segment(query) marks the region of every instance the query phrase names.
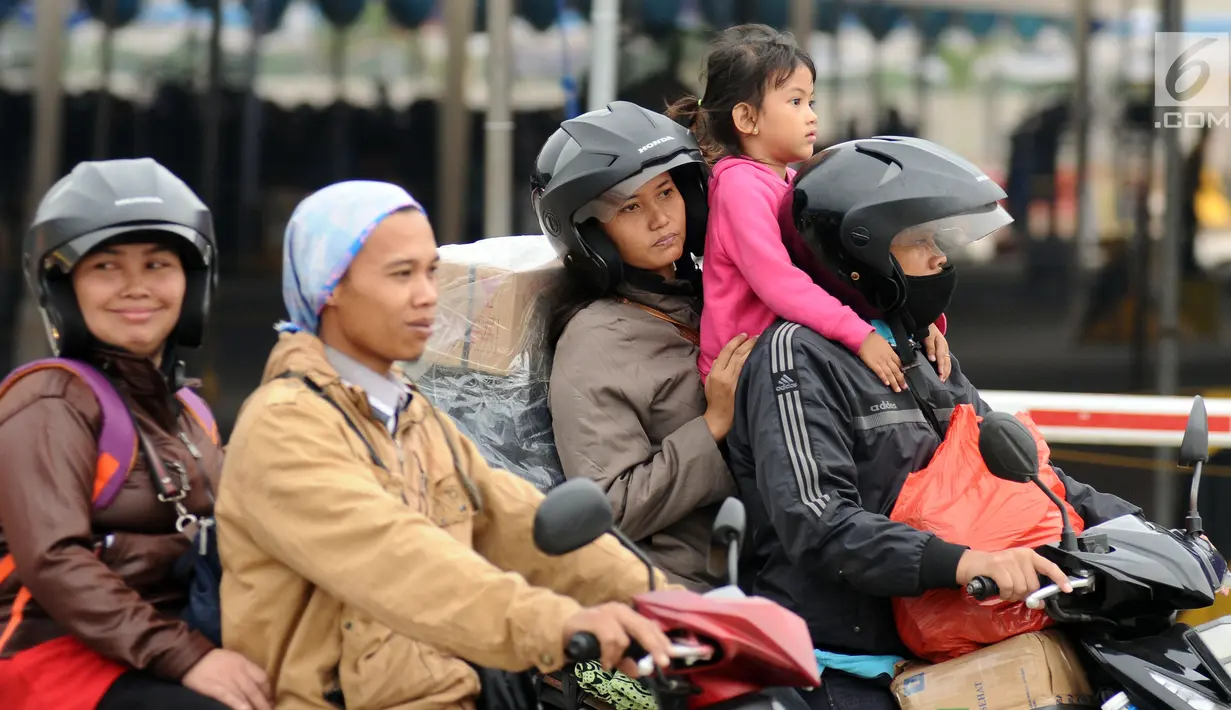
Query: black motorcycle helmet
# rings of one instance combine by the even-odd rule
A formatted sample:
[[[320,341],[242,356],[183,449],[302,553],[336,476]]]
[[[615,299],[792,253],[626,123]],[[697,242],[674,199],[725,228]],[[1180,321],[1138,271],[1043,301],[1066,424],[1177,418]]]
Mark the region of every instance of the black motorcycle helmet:
[[[889,248],[906,240],[923,240],[948,254],[1013,222],[1011,216],[997,203],[1006,197],[1004,190],[969,161],[930,141],[915,138],[877,137],[838,144],[818,153],[799,171],[784,206],[784,236],[793,258],[815,281],[865,318],[883,318],[893,329],[904,364],[914,360],[909,339],[920,340],[946,307],[957,280],[954,265],[947,262],[939,275],[907,277]]]
[[[38,301],[53,351],[59,356],[74,357],[82,355],[94,342],[79,308],[69,275],[78,262],[93,250],[108,242],[161,242],[175,249],[182,259],[186,277],[186,291],[180,318],[168,341],[169,346],[200,347],[218,272],[211,212],[182,180],[151,158],[82,162],[50,189],[40,203],[23,243],[23,266],[27,284]]]
[[[629,102],[616,101],[603,108],[566,121],[546,142],[538,155],[531,181],[533,204],[542,230],[549,237],[566,266],[601,294],[624,280],[623,264],[615,247],[599,224],[613,218],[624,201],[652,178],[669,170],[686,206],[685,248],[681,263],[691,268],[691,255],[702,255],[708,211],[705,183],[707,175],[705,162],[690,131],[669,118]]]

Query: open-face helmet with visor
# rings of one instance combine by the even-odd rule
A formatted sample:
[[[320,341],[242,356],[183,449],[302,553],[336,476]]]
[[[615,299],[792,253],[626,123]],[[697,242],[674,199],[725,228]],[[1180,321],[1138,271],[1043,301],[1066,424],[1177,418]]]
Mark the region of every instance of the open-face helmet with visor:
[[[599,225],[614,218],[625,202],[650,180],[669,171],[686,206],[685,248],[682,263],[702,254],[708,211],[705,188],[706,164],[690,131],[670,118],[628,102],[616,101],[603,108],[566,121],[545,143],[538,156],[531,182],[533,203],[540,225],[569,269],[578,274],[598,292],[605,293],[624,279],[623,263],[614,244]]]
[[[825,149],[809,160],[796,176],[793,189],[784,205],[789,211],[783,219],[796,229],[783,229],[791,256],[815,281],[865,318],[884,318],[899,340],[899,352],[905,352],[910,338],[920,340],[948,306],[957,281],[953,262],[933,257],[951,257],[965,247],[1014,221],[998,203],[1006,197],[1003,189],[969,161],[930,141],[914,138],[880,137],[847,142]],[[917,248],[921,261],[938,265],[934,274],[908,275],[890,249],[894,245],[902,255]]]
[[[182,180],[151,158],[82,162],[53,186],[43,198],[23,243],[23,265],[27,284],[38,300],[52,348],[58,356],[81,356],[94,341],[84,321],[72,285],[71,272],[81,259],[106,243],[164,243],[179,254],[185,271],[186,290],[180,318],[168,344],[194,348],[201,344],[217,275],[216,251],[211,212]]]

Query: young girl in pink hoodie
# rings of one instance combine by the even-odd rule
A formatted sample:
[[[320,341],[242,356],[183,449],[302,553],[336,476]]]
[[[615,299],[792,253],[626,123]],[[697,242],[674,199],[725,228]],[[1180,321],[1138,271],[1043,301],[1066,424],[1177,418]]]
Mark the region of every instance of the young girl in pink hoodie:
[[[702,311],[699,368],[705,379],[723,345],[738,335],[758,336],[779,317],[804,325],[854,351],[894,392],[907,388],[900,361],[891,344],[870,324],[825,291],[792,262],[782,239],[778,218],[780,202],[790,189],[794,171],[787,166],[811,158],[817,136],[817,116],[812,109],[816,71],[810,57],[794,44],[790,36],[763,25],[742,25],[725,30],[711,45],[706,64],[704,97],[685,97],[667,112],[674,118],[687,121],[707,159],[715,163],[709,183],[709,215],[702,280],[705,303]],[[925,342],[929,360],[938,361],[942,380],[947,379],[949,368],[942,318]]]

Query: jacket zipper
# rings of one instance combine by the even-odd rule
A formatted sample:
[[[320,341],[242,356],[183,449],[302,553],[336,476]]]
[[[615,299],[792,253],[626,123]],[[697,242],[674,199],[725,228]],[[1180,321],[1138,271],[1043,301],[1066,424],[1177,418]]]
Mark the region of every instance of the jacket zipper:
[[[419,480],[419,503],[418,508],[420,513],[430,517],[430,509],[428,497],[428,478],[427,473],[421,458],[418,453],[413,453],[417,475]],[[405,465],[405,458],[403,450],[400,444],[394,436],[394,445],[398,452],[399,462],[402,466],[403,471],[401,475],[406,476]],[[403,496],[405,500],[405,494]]]
[[[405,457],[404,453],[398,441],[394,437],[393,444],[396,451],[399,468],[399,473],[404,482],[407,475]],[[404,483],[402,483],[400,492],[404,505],[410,505],[405,491]]]
[[[409,506],[409,501],[405,489],[405,480],[407,475],[405,455],[395,432],[389,432],[388,427],[383,425],[382,427],[392,444],[395,452],[398,463],[398,472],[401,479],[399,482],[399,492],[404,505]],[[421,512],[423,505],[421,501],[419,508]]]
[[[201,453],[186,434],[182,431],[178,433],[178,437],[185,445],[191,456],[199,462],[202,458]]]
[[[198,472],[201,476],[207,493],[212,503],[214,498],[208,477],[202,465],[202,456],[200,451],[190,439],[185,432],[180,431],[178,437],[184,444],[190,454],[195,461]],[[202,533],[215,522],[212,516],[198,517],[198,533],[197,537],[199,554],[203,556],[208,554],[208,536]]]

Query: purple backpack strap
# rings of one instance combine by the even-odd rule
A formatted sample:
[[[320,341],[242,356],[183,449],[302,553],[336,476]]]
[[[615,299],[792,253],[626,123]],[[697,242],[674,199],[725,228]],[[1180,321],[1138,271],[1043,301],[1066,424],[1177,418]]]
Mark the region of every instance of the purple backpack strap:
[[[209,406],[195,391],[188,387],[183,387],[177,392],[177,396],[190,414],[207,434],[215,445],[219,444],[219,434],[216,421]]]
[[[34,361],[18,367],[0,383],[0,397],[22,377],[38,370],[61,369],[72,373],[84,381],[92,390],[100,406],[101,422],[98,440],[98,451],[93,488],[93,507],[97,510],[104,509],[114,501],[136,461],[138,439],[131,413],[118,392],[104,375],[87,363],[67,358],[48,358]]]

